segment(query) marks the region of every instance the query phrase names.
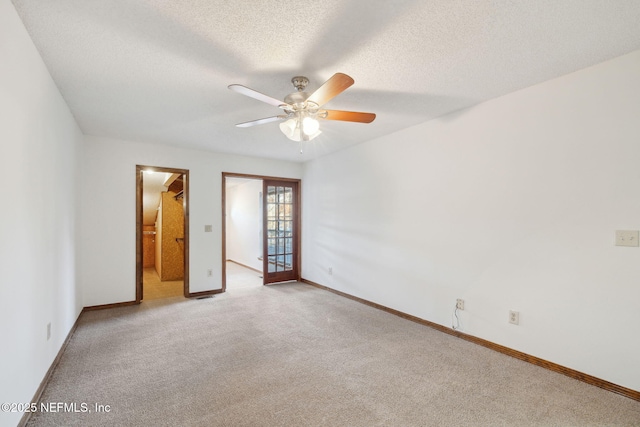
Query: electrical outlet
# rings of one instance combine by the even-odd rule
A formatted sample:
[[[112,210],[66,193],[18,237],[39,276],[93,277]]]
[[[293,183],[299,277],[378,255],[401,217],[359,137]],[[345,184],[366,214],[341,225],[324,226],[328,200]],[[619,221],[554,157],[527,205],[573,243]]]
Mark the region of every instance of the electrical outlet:
[[[47,340],[50,340],[51,336],[51,325],[50,321],[47,325]]]
[[[213,275],[213,271],[212,269],[208,269],[207,272],[207,277],[212,277]]]
[[[328,274],[330,275],[334,274],[333,273],[332,267],[328,267]]]
[[[457,299],[456,302],[456,309],[463,310],[464,310],[464,300],[462,299]]]
[[[517,325],[519,324],[519,312],[517,311],[510,310],[509,313],[509,323]]]
[[[638,247],[640,243],[639,242],[639,234],[640,234],[638,230],[616,230],[616,246],[623,246]]]

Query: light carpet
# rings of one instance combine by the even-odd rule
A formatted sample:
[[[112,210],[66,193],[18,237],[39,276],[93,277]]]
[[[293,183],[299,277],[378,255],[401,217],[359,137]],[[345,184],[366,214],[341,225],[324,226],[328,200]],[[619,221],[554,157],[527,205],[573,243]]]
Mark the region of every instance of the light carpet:
[[[183,280],[161,281],[157,272],[154,267],[143,268],[143,300],[146,301],[170,297],[183,296],[184,294],[184,284]]]
[[[306,284],[296,283],[238,289],[209,299],[195,300],[176,298],[146,302],[140,305],[82,313],[79,325],[42,396],[42,402],[86,403],[91,412],[35,413],[29,426],[564,426],[640,426],[640,403],[524,362]],[[109,412],[95,413],[95,404],[109,405]]]

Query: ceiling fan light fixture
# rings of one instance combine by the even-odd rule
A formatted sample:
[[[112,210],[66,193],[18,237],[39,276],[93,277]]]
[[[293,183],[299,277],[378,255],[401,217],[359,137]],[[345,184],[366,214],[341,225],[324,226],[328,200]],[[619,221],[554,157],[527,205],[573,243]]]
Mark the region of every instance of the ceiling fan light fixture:
[[[297,120],[295,118],[291,118],[279,124],[280,129],[289,139],[296,140],[295,137],[297,124]]]
[[[302,121],[302,129],[304,133],[308,136],[317,135],[319,132],[319,124],[318,120],[315,119],[310,117],[305,117]]]
[[[319,129],[319,123],[315,119],[308,117],[302,119],[295,117],[280,123],[280,129],[287,138],[296,142],[309,141],[313,139],[322,133]]]
[[[309,134],[305,134],[305,139],[303,140],[309,141],[315,138],[321,134],[322,132],[319,130],[318,129],[315,133]]]

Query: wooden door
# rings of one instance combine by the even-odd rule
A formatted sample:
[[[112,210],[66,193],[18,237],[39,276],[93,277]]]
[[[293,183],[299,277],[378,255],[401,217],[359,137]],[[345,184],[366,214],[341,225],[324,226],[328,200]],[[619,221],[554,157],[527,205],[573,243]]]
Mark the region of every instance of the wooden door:
[[[263,184],[263,260],[264,284],[296,280],[300,280],[299,269],[299,247],[300,243],[299,232],[299,190],[297,181],[287,181],[264,179]]]

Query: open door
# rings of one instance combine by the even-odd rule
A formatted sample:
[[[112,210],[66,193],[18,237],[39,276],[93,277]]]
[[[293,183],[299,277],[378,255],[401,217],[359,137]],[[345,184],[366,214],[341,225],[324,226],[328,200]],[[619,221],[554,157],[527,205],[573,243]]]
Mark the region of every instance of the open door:
[[[263,179],[263,262],[264,284],[296,280],[300,280],[299,267],[300,260],[299,253],[300,242],[299,199],[299,181],[291,181]]]

